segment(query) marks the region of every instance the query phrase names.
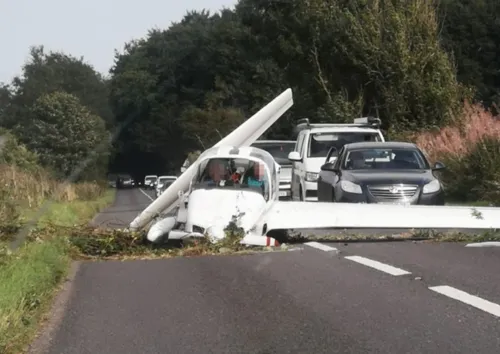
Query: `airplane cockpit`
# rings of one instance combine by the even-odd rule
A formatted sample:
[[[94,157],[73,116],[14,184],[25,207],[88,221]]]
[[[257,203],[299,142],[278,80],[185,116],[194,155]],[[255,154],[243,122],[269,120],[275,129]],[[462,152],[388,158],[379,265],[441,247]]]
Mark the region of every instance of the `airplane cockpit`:
[[[238,149],[238,153],[241,149],[248,150],[246,154],[234,154],[234,157],[223,154],[210,154],[211,156],[200,161],[198,169],[192,181],[191,187],[193,191],[199,189],[221,189],[245,190],[257,192],[264,196],[265,200],[269,200],[271,186],[270,182],[271,178],[276,178],[276,168],[273,159],[266,156],[261,156],[260,151],[248,147]],[[272,170],[268,166],[270,163]]]

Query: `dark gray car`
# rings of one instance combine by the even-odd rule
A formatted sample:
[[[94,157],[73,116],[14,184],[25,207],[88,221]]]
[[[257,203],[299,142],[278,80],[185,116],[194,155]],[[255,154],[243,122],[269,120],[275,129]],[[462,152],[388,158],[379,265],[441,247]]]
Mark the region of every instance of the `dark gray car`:
[[[443,164],[438,162],[431,168],[427,159],[420,149],[414,144],[402,142],[363,142],[344,145],[334,163],[329,163],[330,157],[334,155],[334,149],[330,150],[319,174],[318,183],[318,201],[325,201],[359,203],[391,203],[437,205],[444,205],[444,191],[441,182],[434,172],[446,168]]]

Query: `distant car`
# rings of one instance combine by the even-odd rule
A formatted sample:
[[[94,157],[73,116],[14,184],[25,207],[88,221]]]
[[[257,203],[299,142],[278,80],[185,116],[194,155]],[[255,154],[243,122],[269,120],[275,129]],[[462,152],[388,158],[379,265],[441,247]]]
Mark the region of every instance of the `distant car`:
[[[131,176],[126,174],[121,174],[117,176],[117,181],[116,187],[119,188],[133,188],[134,186],[134,182]]]
[[[296,143],[295,141],[277,140],[257,140],[250,146],[265,150],[271,154],[275,160],[281,167],[279,178],[279,199],[290,199],[291,197],[292,162],[288,158],[288,154],[294,150]]]
[[[422,151],[414,144],[402,142],[362,142],[347,144],[341,149],[336,160],[331,162],[332,155],[337,152],[333,148],[329,151],[318,178],[318,201],[326,201],[356,203],[391,203],[433,205],[444,205],[444,193],[442,184],[434,172],[445,169],[444,164],[438,162],[431,168],[429,163]]]
[[[169,180],[162,183],[161,188],[157,188],[156,191],[155,195],[157,199],[172,183],[176,180]]]
[[[157,179],[155,186],[155,191],[157,196],[161,194],[161,191],[164,191],[164,188],[163,188],[166,182],[172,182],[176,180],[177,178],[177,176],[159,176]]]

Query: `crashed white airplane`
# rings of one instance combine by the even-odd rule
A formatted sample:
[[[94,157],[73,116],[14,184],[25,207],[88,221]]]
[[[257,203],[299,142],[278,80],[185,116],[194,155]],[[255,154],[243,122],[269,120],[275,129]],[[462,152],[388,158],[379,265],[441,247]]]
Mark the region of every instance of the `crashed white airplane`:
[[[157,199],[130,224],[130,229],[136,230],[155,220],[148,233],[148,239],[153,242],[165,239],[179,239],[208,236],[215,240],[225,237],[224,229],[236,215],[239,225],[245,232],[242,244],[277,246],[278,242],[267,234],[273,230],[328,228],[351,229],[371,228],[396,229],[500,229],[500,207],[421,206],[279,201],[279,166],[268,152],[251,146],[293,103],[291,89],[288,89],[213,147],[207,150]],[[160,217],[178,207],[177,216]]]

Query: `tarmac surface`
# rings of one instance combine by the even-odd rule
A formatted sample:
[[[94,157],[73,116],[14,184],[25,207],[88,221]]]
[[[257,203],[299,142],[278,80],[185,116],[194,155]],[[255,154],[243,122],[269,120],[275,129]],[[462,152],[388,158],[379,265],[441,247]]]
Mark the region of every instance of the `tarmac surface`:
[[[76,267],[73,277],[64,290],[53,321],[32,351],[58,354],[109,353],[348,353],[500,353],[500,247],[484,248],[468,248],[461,244],[446,244],[411,242],[356,243],[340,244],[312,242],[291,247],[288,251],[262,253],[251,255],[231,255],[136,261],[83,262]],[[140,190],[119,190],[115,204],[96,218],[96,222],[113,224],[119,219],[126,226],[151,200]]]

